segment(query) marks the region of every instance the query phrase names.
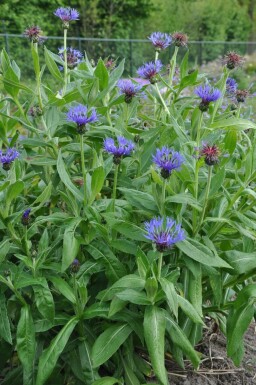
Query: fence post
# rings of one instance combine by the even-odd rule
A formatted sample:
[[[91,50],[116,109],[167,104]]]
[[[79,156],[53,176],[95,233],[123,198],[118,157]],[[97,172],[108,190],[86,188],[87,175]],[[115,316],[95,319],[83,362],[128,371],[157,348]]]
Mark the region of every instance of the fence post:
[[[200,66],[202,65],[203,61],[203,55],[202,57],[203,52],[202,47],[203,49],[203,41],[200,41],[198,45],[198,62]]]
[[[129,41],[129,51],[130,67],[130,76],[133,76],[133,56],[132,45],[132,41]]]

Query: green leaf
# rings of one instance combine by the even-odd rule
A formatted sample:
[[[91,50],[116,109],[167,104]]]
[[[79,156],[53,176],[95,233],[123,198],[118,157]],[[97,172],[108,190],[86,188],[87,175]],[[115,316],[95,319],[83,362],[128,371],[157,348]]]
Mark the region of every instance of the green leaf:
[[[76,298],[71,288],[66,281],[59,277],[49,277],[49,279],[53,284],[58,291],[72,303],[75,304],[76,302]]]
[[[166,200],[167,204],[168,202],[184,204],[189,205],[201,211],[202,209],[202,208],[195,198],[190,194],[188,193],[179,193],[179,194],[167,197]]]
[[[112,377],[104,377],[100,379],[99,379],[92,383],[94,384],[91,385],[111,385],[120,384],[122,383],[118,380]]]
[[[114,325],[108,328],[98,337],[93,346],[92,351],[92,356],[93,366],[96,368],[104,363],[114,354],[125,341],[128,337],[132,331],[129,325],[125,324],[119,325]]]
[[[4,260],[9,251],[11,246],[10,241],[8,238],[4,240],[0,243],[0,262],[1,264]]]
[[[164,355],[165,349],[165,324],[166,326],[165,317],[163,311],[159,308],[155,306],[148,306],[145,311],[144,320],[143,327],[144,325],[144,334],[146,343],[149,353],[153,368],[156,375],[160,381],[162,385],[168,385],[168,381],[165,366],[165,359]]]
[[[132,223],[127,222],[123,221],[109,220],[107,219],[109,223],[116,231],[129,238],[134,240],[143,241],[148,241],[145,237],[145,231]]]
[[[91,347],[88,341],[87,340],[83,340],[78,346],[80,359],[81,364],[83,373],[86,381],[91,384],[94,382],[97,377],[97,374],[93,367],[92,363],[91,352]]]
[[[97,66],[95,69],[94,74],[99,80],[99,87],[100,91],[101,91],[106,88],[107,88],[109,79],[109,75],[105,65],[102,59],[99,59]]]
[[[178,303],[181,308],[184,312],[193,322],[201,324],[204,324],[198,312],[197,311],[189,301],[183,297],[179,295],[178,296]]]
[[[225,252],[225,255],[228,262],[234,269],[234,273],[237,274],[244,274],[256,269],[256,253],[245,253],[240,251],[234,250],[230,250]]]
[[[17,181],[15,182],[9,186],[7,191],[6,194],[5,209],[8,214],[9,208],[13,200],[23,191],[24,187],[24,182],[22,181]]]
[[[36,343],[35,338],[35,332],[33,320],[29,306],[23,306],[21,309],[21,314],[19,322],[17,326],[17,350],[19,358],[22,364],[23,370],[23,383],[27,385],[32,385],[34,378],[33,374],[34,370],[35,350]]]
[[[93,258],[97,260],[99,259],[106,268],[106,273],[110,280],[115,282],[116,281],[120,278],[126,274],[126,272],[125,268],[122,263],[118,260],[106,243],[99,241],[95,242],[97,243],[92,243],[86,246],[85,247],[89,254],[91,254]]]
[[[238,365],[240,364],[241,357],[240,353],[236,358],[237,353],[243,345],[243,336],[250,324],[254,315],[254,307],[251,301],[248,303],[244,304],[239,308],[234,311],[230,312],[227,322],[227,352],[228,356],[234,359],[235,364]]]
[[[35,295],[35,300],[37,308],[44,318],[52,322],[53,322],[55,313],[55,309],[53,297],[49,288],[46,288],[38,286],[34,286],[33,288]],[[47,286],[47,281],[46,284]]]
[[[180,328],[177,323],[173,320],[167,312],[165,312],[166,324],[166,329],[172,340],[174,344],[181,348],[184,353],[189,357],[194,367],[197,368],[200,362],[200,360],[199,356],[193,347],[185,334]]]
[[[194,260],[206,265],[216,267],[220,267],[231,268],[231,266],[225,262],[225,261],[218,257],[212,254],[212,258],[208,253],[208,255],[203,252],[199,249],[193,245],[187,240],[183,240],[185,241],[179,242],[177,243],[177,247],[185,254]]]
[[[137,275],[133,274],[129,274],[131,275],[126,275],[117,281],[109,288],[104,291],[102,295],[98,295],[97,298],[101,299],[101,301],[107,301],[112,300],[113,296],[124,288],[128,288],[132,287],[134,289],[143,289],[145,285],[145,280]]]
[[[218,172],[212,177],[210,190],[209,195],[209,197],[211,197],[215,195],[223,184],[225,177],[225,170],[223,167],[222,169],[218,169]]]
[[[75,186],[71,181],[71,180],[66,170],[64,162],[62,158],[62,155],[60,149],[59,152],[57,163],[57,168],[59,175],[61,179],[64,184],[73,195],[81,202],[83,201],[83,195]]]
[[[82,218],[75,218],[66,226],[63,238],[63,247],[62,262],[61,271],[63,272],[69,267],[76,257],[79,250],[80,244],[79,240],[75,237],[75,232],[77,227],[82,220]]]
[[[170,309],[173,313],[175,316],[177,320],[178,316],[178,297],[173,283],[169,281],[165,278],[161,278],[160,281],[161,286],[166,296],[166,298],[168,305]]]
[[[245,119],[239,118],[237,118],[233,117],[235,118],[230,118],[216,121],[209,127],[212,129],[220,129],[218,128],[229,129],[241,130],[252,129],[256,129],[256,125],[253,121]]]
[[[98,193],[100,193],[101,190],[103,186],[105,178],[105,174],[104,169],[102,166],[100,166],[93,171],[91,182],[91,194],[89,202],[90,205],[94,200]]]
[[[139,292],[135,290],[131,289],[126,289],[126,290],[116,293],[116,296],[121,299],[121,300],[126,301],[139,305],[150,305],[151,303],[151,301],[149,300],[144,292]]]
[[[152,196],[147,193],[142,192],[138,190],[136,190],[125,188],[118,188],[118,190],[122,191],[122,192],[129,203],[133,206],[141,210],[150,211],[156,213],[158,212],[158,208]]]
[[[45,47],[44,46],[45,59],[46,65],[53,77],[55,77],[58,81],[63,82],[63,79],[59,69],[52,56],[52,53]]]
[[[202,311],[202,281],[201,266],[197,264],[196,268],[197,274],[195,275],[190,272],[189,275],[188,290],[189,296],[191,303],[201,317],[203,316]]]
[[[4,340],[10,344],[12,344],[12,339],[10,327],[10,322],[8,317],[6,305],[5,296],[0,291],[0,335]]]
[[[72,332],[78,321],[77,317],[73,317],[61,330],[57,335],[51,342],[48,348],[44,350],[39,360],[38,371],[36,381],[36,385],[44,385],[51,374],[56,365],[58,359],[66,345],[69,339]]]

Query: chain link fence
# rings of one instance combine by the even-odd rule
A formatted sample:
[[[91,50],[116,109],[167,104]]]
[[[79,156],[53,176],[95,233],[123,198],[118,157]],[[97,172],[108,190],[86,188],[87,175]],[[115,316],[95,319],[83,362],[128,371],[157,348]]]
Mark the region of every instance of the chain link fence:
[[[68,45],[81,51],[85,51],[90,59],[96,61],[100,57],[105,58],[109,57],[115,60],[126,58],[125,71],[126,75],[135,76],[137,68],[145,62],[155,59],[151,44],[148,40],[136,39],[106,39],[94,38],[68,37]],[[256,52],[256,42],[234,42],[212,41],[189,41],[189,49],[190,53],[189,58],[191,67],[202,64],[223,56],[229,51],[236,51],[243,55],[250,53]],[[21,69],[24,78],[32,76],[32,64],[31,57],[29,53],[29,41],[22,35],[16,34],[0,33],[0,44],[1,48],[5,47],[11,58],[15,60]],[[48,36],[44,44],[46,44],[48,49],[55,53],[58,53],[58,49],[62,47],[64,37]],[[167,50],[161,53],[161,59],[163,63],[167,63],[172,55],[174,47],[170,46]],[[185,49],[179,49],[180,60],[183,57]],[[41,48],[40,53],[43,57],[43,49]]]

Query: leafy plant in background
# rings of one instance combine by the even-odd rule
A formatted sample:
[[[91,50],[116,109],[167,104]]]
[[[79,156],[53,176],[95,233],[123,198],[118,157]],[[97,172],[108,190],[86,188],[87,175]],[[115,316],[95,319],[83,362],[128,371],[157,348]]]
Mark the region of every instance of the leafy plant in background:
[[[154,372],[158,384],[168,385],[164,354],[170,353],[182,368],[186,356],[197,369],[203,356],[196,348],[203,335],[206,314],[228,337],[227,353],[237,365],[243,357],[243,334],[253,318],[256,288],[253,278],[256,269],[255,234],[255,123],[240,117],[240,112],[247,109],[239,98],[222,109],[227,83],[230,91],[230,74],[243,60],[232,52],[226,55],[222,73],[216,84],[209,85],[205,76],[197,71],[188,71],[188,51],[179,66],[180,80],[173,82],[177,53],[187,42],[187,36],[180,33],[172,38],[176,51],[166,71],[158,58],[163,47],[151,40],[156,48],[155,61],[143,65],[137,73],[145,79],[120,81],[125,62],[108,68],[101,58],[94,67],[86,57],[75,66],[68,66],[67,34],[70,23],[79,17],[77,10],[62,7],[54,13],[64,23],[64,45],[60,56],[44,47],[45,64],[41,65],[38,52],[41,28],[30,29],[31,51],[37,85],[32,89],[22,82],[18,64],[3,50],[1,54],[1,98],[0,207],[0,327],[1,383],[6,384],[25,384],[83,384],[104,385],[117,384],[136,385],[145,384]],[[46,70],[50,72],[54,80],[52,88],[43,82]],[[169,44],[171,40],[169,36],[157,34],[156,38]]]

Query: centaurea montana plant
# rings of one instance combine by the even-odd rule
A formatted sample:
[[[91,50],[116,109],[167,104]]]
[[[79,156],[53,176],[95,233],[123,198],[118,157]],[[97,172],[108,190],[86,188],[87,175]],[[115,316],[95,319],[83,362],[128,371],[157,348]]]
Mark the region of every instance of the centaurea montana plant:
[[[6,51],[2,51],[0,64],[2,101],[0,120],[0,198],[0,256],[1,308],[0,345],[2,350],[0,378],[7,384],[14,381],[28,385],[43,385],[52,383],[107,384],[145,384],[153,371],[158,384],[169,385],[165,363],[166,353],[183,368],[189,359],[195,369],[209,358],[207,353],[197,351],[204,338],[205,323],[227,334],[227,353],[238,366],[243,354],[243,334],[254,316],[256,291],[255,282],[255,202],[253,189],[256,182],[254,162],[256,125],[250,115],[250,106],[236,100],[236,113],[229,108],[222,109],[223,98],[240,96],[237,91],[246,85],[230,80],[230,71],[241,65],[244,59],[234,52],[225,57],[221,74],[216,79],[214,88],[210,87],[205,75],[198,74],[199,68],[190,69],[188,50],[180,63],[180,57],[188,44],[187,35],[177,32],[171,34],[175,51],[169,63],[158,61],[158,51],[151,47],[152,59],[138,70],[142,79],[119,81],[130,72],[122,60],[98,59],[85,57],[78,70],[73,70],[77,63],[76,58],[68,65],[67,26],[79,18],[78,11],[68,8],[60,8],[54,13],[64,25],[64,41],[61,59],[45,47],[45,64],[37,51],[41,31],[39,27],[29,31],[36,84],[30,81],[24,84],[24,73],[20,77],[19,61],[10,60]],[[162,47],[171,41],[163,35]],[[173,82],[176,67],[180,78]],[[58,69],[63,60],[65,64],[63,73]],[[162,37],[157,33],[152,33],[153,39]],[[143,88],[137,85],[142,80]]]

